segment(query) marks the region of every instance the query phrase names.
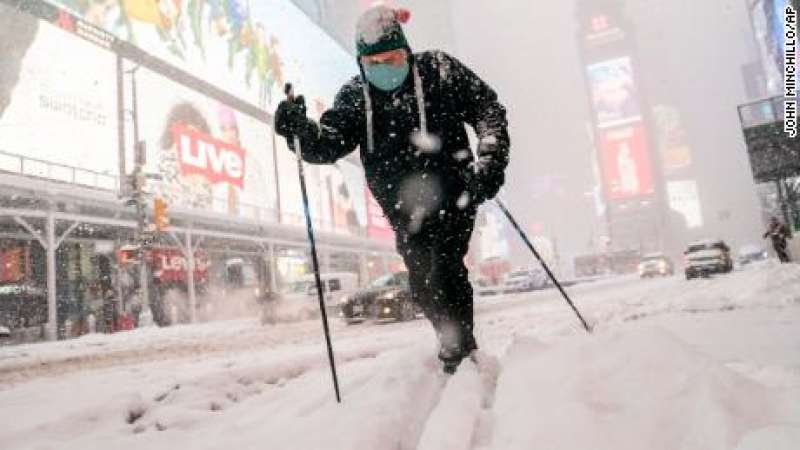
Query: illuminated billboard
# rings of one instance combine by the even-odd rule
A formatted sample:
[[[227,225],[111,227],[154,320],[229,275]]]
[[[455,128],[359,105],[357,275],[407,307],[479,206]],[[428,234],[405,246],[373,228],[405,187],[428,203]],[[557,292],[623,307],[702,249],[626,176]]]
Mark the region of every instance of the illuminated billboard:
[[[147,69],[141,67],[136,73],[140,134],[147,147],[147,172],[160,175],[163,179],[150,182],[149,188],[172,205],[235,216],[266,220],[277,220],[277,204],[272,147],[272,131],[261,122]]]
[[[682,180],[680,181],[673,181],[667,182],[667,191],[670,208],[678,212],[684,217],[687,227],[692,228],[702,227],[703,223],[701,204],[696,180]]]
[[[323,193],[322,198],[322,209],[330,212],[326,214],[330,219],[331,228],[338,233],[351,234],[357,234],[359,229],[367,228],[367,212],[366,199],[364,193],[366,188],[365,175],[360,167],[343,159],[335,164],[320,166],[320,179]]]
[[[645,130],[643,124],[637,124],[600,131],[599,147],[601,155],[605,185],[610,199],[627,199],[649,195],[654,193],[654,182]]]
[[[629,57],[623,57],[592,64],[587,67],[587,74],[596,121],[599,128],[603,128],[621,125],[641,120],[641,113],[637,91],[634,78],[631,60]]]
[[[367,187],[365,189],[368,225],[368,236],[373,239],[375,239],[392,242],[395,238],[394,232],[388,220],[384,215],[380,206]]]
[[[182,69],[258,107],[272,111],[282,98],[283,83],[290,80],[302,89],[309,99],[330,98],[348,77],[355,73],[355,61],[289,0],[97,0],[57,0],[53,2],[71,10],[88,22],[105,30],[166,62]]]
[[[109,176],[98,180],[98,187],[116,188],[113,178],[118,175],[116,72],[116,60],[114,55],[83,40],[74,38],[59,28],[0,3],[0,151],[40,160],[41,164],[29,164],[24,170],[25,174],[73,181],[58,164],[69,166],[83,165],[90,160],[92,170]],[[2,158],[0,169],[19,171],[18,167],[5,167],[9,164],[20,164]]]

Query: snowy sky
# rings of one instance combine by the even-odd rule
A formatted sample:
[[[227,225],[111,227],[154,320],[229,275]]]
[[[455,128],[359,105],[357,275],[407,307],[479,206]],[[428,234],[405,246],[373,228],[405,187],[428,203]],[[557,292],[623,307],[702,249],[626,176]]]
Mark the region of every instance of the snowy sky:
[[[451,1],[451,15],[445,2],[430,3],[412,0],[394,2],[412,10],[412,19],[406,30],[413,49],[443,48],[469,64],[499,92],[502,100],[508,105],[513,145],[507,193],[512,207],[529,226],[541,225],[557,239],[563,254],[584,252],[596,223],[592,196],[588,195],[594,184],[590,159],[592,146],[587,125],[590,120],[589,99],[577,50],[576,1],[538,2],[465,0]],[[757,240],[761,220],[735,106],[749,100],[745,95],[740,66],[757,58],[744,3],[738,0],[652,2],[643,0],[628,0],[626,9],[636,28],[639,51],[638,72],[651,104],[678,108],[687,136],[707,228],[695,234],[714,234],[740,245]],[[563,189],[546,192],[530,201],[535,186],[555,182]]]

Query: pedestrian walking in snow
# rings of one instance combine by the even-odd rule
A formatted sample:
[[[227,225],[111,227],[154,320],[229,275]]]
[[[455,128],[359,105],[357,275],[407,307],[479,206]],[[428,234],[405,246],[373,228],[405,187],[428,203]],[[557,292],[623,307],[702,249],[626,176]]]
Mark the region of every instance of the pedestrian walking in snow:
[[[768,237],[771,239],[773,247],[781,262],[786,263],[790,261],[787,248],[787,240],[791,237],[788,228],[778,220],[778,218],[773,216],[770,221],[769,227],[762,237],[766,239]]]
[[[441,51],[412,53],[401,25],[409,19],[408,11],[376,6],[367,10],[358,21],[356,41],[360,74],[343,86],[336,97],[333,107],[322,114],[319,124],[307,118],[303,97],[292,97],[279,105],[275,116],[276,130],[294,149],[293,136],[299,137],[303,159],[309,163],[330,164],[350,153],[358,146],[369,187],[395,231],[397,249],[408,267],[412,297],[432,324],[440,341],[439,357],[449,373],[477,347],[473,331],[473,294],[464,262],[478,207],[482,202],[495,196],[503,183],[510,143],[505,110],[493,89],[457,59]],[[464,125],[472,126],[478,138],[477,162],[473,157]]]

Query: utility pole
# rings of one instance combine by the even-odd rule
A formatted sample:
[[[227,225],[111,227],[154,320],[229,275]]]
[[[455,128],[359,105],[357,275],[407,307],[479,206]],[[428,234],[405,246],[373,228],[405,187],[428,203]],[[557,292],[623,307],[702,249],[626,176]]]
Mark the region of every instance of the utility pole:
[[[144,170],[146,162],[146,152],[145,143],[140,140],[138,117],[138,103],[136,73],[140,66],[136,66],[125,72],[131,76],[132,109],[132,116],[134,147],[134,170],[132,176],[132,198],[129,204],[135,205],[137,218],[136,241],[138,249],[140,297],[142,305],[142,315],[152,317],[149,295],[149,273],[147,261],[147,249],[151,240],[148,230],[145,185],[147,180]]]

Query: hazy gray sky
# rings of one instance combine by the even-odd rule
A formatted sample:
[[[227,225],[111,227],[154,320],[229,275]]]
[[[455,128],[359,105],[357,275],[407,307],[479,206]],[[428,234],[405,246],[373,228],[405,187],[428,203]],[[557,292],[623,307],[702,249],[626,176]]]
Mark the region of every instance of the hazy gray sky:
[[[575,1],[547,2],[453,0],[452,28],[455,54],[474,68],[496,88],[509,108],[513,144],[509,183],[509,201],[526,223],[542,223],[557,238],[563,254],[586,251],[594,216],[590,199],[582,194],[592,188],[591,156],[592,146],[587,129],[590,113],[578,52]],[[636,27],[640,83],[651,105],[664,105],[678,109],[687,133],[707,227],[685,238],[723,237],[737,245],[758,240],[759,219],[755,194],[735,107],[746,100],[740,66],[755,57],[746,10],[743,0],[674,1],[627,0],[628,12]],[[563,190],[543,198],[535,196],[534,177],[546,177],[563,181]],[[424,29],[426,24],[440,30],[431,18],[419,14],[415,17],[417,29]],[[437,34],[420,33],[426,41]]]

